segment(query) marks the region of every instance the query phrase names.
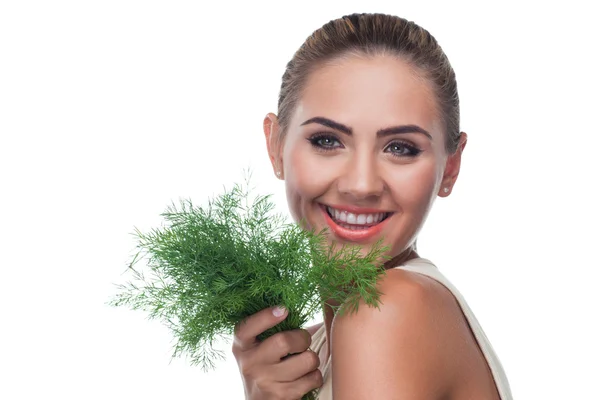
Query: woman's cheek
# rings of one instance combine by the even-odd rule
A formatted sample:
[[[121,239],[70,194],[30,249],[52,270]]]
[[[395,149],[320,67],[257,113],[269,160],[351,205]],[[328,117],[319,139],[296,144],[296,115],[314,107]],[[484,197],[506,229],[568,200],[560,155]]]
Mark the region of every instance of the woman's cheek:
[[[321,186],[319,182],[319,176],[318,160],[314,160],[314,156],[301,148],[291,148],[285,153],[284,160],[286,194],[290,211],[295,221],[299,222],[304,219],[311,221],[307,212],[313,199],[320,195],[321,190]]]
[[[435,186],[435,165],[429,162],[423,162],[410,165],[403,166],[395,170],[393,174],[389,174],[394,177],[389,185],[392,192],[402,199],[399,203],[413,208],[422,204],[424,199],[428,199]]]
[[[300,195],[307,197],[316,197],[322,195],[327,189],[333,178],[335,171],[336,158],[327,157],[320,154],[315,154],[315,152],[305,146],[297,146],[297,149],[290,149],[287,160],[288,160],[287,170],[290,174],[288,175],[291,179],[289,183]]]

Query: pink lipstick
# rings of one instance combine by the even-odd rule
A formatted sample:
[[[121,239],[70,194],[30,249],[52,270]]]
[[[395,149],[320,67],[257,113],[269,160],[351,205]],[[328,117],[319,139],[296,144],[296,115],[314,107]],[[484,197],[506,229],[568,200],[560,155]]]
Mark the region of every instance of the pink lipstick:
[[[381,210],[355,207],[353,206],[329,206],[321,205],[321,209],[323,213],[325,220],[334,235],[343,240],[354,242],[363,242],[368,241],[380,233],[392,213]]]

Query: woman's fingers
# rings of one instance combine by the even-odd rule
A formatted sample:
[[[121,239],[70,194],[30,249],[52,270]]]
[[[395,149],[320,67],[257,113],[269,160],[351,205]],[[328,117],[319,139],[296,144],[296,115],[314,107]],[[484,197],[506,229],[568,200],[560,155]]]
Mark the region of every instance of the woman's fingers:
[[[309,332],[303,329],[279,332],[260,342],[255,337],[284,320],[287,316],[287,311],[274,308],[269,308],[252,315],[235,327],[234,334],[233,352],[242,376],[247,399],[299,399],[305,394],[322,385],[322,375],[318,369],[319,363],[318,357],[313,351],[307,350],[311,342],[311,336]]]
[[[318,355],[311,350],[307,350],[298,354],[293,354],[286,358],[278,364],[271,367],[271,373],[275,381],[282,382],[292,382],[302,378],[305,375],[318,369],[320,362]]]
[[[264,340],[264,345],[257,349],[257,358],[261,359],[263,362],[272,364],[279,363],[281,359],[291,354],[301,353],[308,349],[311,343],[311,336],[306,330],[301,329],[279,332]]]
[[[271,328],[284,320],[287,316],[287,310],[279,307],[272,307],[260,311],[247,318],[236,326],[234,330],[234,338],[233,351],[245,351],[255,346],[257,343],[256,337],[263,332]]]
[[[279,389],[282,396],[281,398],[290,399],[300,399],[307,393],[322,386],[323,384],[323,377],[320,371],[318,369],[306,374],[296,381],[287,383],[281,383]]]

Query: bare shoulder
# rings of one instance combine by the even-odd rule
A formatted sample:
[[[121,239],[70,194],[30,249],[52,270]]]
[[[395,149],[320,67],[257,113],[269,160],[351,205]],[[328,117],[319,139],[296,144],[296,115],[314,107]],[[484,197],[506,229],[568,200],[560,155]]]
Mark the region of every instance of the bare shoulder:
[[[461,310],[452,293],[440,283],[428,277],[412,272],[399,269],[390,269],[379,283],[379,288],[382,293],[381,303],[378,309],[361,304],[356,313],[335,317],[332,329],[332,353],[334,394],[335,398],[354,399],[381,398],[429,398],[433,399],[454,398],[457,391],[463,393],[468,390],[457,386],[474,366],[487,367]]]

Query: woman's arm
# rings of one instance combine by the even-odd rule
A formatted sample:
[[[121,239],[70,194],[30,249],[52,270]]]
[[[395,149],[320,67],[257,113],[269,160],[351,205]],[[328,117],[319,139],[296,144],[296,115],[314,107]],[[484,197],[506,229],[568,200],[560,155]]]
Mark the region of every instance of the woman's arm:
[[[485,363],[462,312],[452,294],[437,281],[412,272],[400,270],[389,270],[380,284],[382,303],[378,310],[361,304],[356,314],[335,317],[332,328],[332,379],[334,400],[400,399],[404,400],[429,399],[433,400],[456,398],[457,393],[472,393],[470,389],[461,386],[464,378],[487,379],[481,373],[469,374],[474,365],[487,367]],[[478,384],[465,383],[474,389]],[[492,397],[476,397],[482,399]]]

